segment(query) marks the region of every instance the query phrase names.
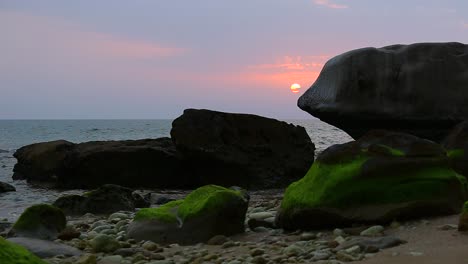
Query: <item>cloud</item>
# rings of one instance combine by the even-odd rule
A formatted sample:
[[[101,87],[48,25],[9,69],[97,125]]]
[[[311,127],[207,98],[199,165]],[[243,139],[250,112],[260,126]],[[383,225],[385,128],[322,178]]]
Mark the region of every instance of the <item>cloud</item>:
[[[466,22],[462,22],[461,24],[462,28],[467,29],[468,29],[468,23]]]
[[[345,9],[349,7],[346,5],[333,3],[329,0],[314,0],[314,3],[317,5],[323,6],[334,9]]]

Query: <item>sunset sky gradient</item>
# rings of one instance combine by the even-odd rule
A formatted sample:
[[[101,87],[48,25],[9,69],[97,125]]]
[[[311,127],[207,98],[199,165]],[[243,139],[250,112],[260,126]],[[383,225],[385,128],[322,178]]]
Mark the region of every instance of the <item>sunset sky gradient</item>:
[[[2,0],[0,4],[0,119],[44,119],[131,118],[152,119],[177,117],[186,108],[205,108],[233,112],[245,112],[283,119],[311,117],[296,107],[297,98],[314,82],[325,62],[333,56],[355,48],[419,42],[442,42],[449,41],[468,42],[468,1],[440,0],[249,0],[227,1],[214,0],[180,1],[147,0],[131,1],[118,0],[42,1]],[[302,87],[299,93],[293,93],[289,87],[298,82]]]

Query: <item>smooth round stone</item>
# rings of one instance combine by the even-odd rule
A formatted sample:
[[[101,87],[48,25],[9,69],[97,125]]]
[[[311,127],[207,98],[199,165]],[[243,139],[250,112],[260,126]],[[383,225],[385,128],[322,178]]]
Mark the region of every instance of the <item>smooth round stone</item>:
[[[150,251],[154,251],[158,249],[158,244],[155,243],[151,241],[147,241],[143,243],[142,247],[147,250]]]
[[[106,256],[102,258],[98,261],[98,264],[121,264],[123,260],[123,257],[119,255],[113,255],[111,256]]]
[[[121,247],[119,242],[113,237],[108,235],[103,234],[99,234],[89,242],[92,248],[95,252],[112,252],[116,250]]]
[[[379,225],[377,225],[368,228],[360,233],[361,236],[367,236],[371,237],[383,235],[382,234],[384,230],[384,227]]]
[[[275,215],[270,212],[258,212],[256,213],[251,213],[249,216],[250,219],[263,220],[268,218],[275,217]]]
[[[129,219],[130,218],[129,215],[125,214],[126,213],[121,213],[117,212],[112,214],[108,217],[108,221],[111,221],[117,219],[121,220],[125,219]]]

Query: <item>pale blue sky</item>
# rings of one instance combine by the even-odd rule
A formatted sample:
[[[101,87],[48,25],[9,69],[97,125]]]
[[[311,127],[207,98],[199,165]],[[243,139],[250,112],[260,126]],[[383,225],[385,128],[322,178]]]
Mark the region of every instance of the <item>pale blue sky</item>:
[[[314,81],[323,64],[328,58],[351,49],[369,46],[382,46],[400,43],[457,41],[468,43],[468,1],[403,0],[247,0],[227,1],[213,0],[129,1],[104,0],[98,1],[0,0],[0,119],[37,118],[173,118],[189,107],[253,113],[278,118],[306,118],[310,116],[295,106],[297,99]],[[303,88],[300,93],[293,94],[288,87],[295,82],[300,83]]]

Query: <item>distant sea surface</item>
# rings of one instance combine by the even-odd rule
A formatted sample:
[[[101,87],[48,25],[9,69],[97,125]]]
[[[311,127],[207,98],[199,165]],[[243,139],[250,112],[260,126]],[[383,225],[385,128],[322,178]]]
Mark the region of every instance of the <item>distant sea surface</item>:
[[[50,203],[63,194],[80,193],[82,190],[60,191],[34,187],[29,185],[24,181],[12,181],[13,170],[16,160],[13,155],[16,149],[29,144],[40,142],[63,139],[76,143],[88,141],[103,140],[115,140],[169,137],[172,120],[0,120],[0,181],[16,186],[17,192],[12,192],[0,194],[0,219],[6,218],[13,222],[25,208],[33,204],[44,202]],[[352,140],[346,133],[334,127],[315,119],[305,120],[283,120],[289,123],[304,126],[319,152],[332,145],[347,142]]]

